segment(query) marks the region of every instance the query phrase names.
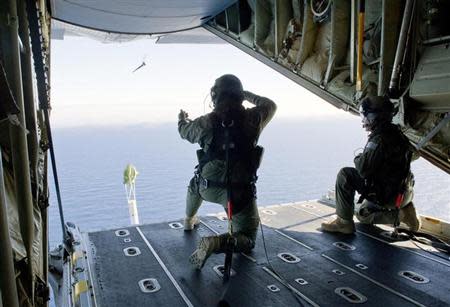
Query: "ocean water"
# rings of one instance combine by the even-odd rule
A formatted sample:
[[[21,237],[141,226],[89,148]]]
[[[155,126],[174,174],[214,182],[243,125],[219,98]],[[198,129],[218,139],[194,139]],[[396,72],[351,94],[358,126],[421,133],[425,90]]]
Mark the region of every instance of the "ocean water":
[[[176,123],[168,124],[119,127],[95,127],[54,129],[54,140],[65,218],[79,226],[83,232],[130,225],[122,171],[128,163],[134,164],[139,173],[136,183],[137,202],[141,224],[181,219],[184,215],[186,190],[196,164],[195,150],[199,147],[180,139]],[[365,144],[366,136],[358,120],[320,119],[305,120],[275,120],[264,130],[259,143],[266,148],[263,162],[258,174],[258,205],[262,206],[297,201],[316,199],[326,194],[328,189],[334,188],[335,177],[341,167],[352,166],[355,152]],[[416,176],[415,203],[420,213],[450,220],[450,176],[420,158],[411,165]],[[50,226],[50,246],[56,246],[61,240],[61,234],[55,192],[51,185]],[[218,204],[205,203],[200,210],[200,214],[214,213],[222,210]]]

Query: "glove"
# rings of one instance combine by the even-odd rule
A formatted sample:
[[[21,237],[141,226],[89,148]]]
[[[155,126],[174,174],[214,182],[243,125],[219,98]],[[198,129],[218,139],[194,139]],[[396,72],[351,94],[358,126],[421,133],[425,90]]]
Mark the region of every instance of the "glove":
[[[180,110],[180,112],[178,116],[179,121],[186,121],[186,120],[188,117],[188,113],[186,111],[182,110]]]

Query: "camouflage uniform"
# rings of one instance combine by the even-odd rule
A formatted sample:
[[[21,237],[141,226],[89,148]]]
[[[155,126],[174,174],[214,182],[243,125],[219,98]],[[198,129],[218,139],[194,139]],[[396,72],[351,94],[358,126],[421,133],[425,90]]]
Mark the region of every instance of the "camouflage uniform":
[[[362,204],[356,215],[360,222],[370,224],[393,224],[396,218],[396,212],[383,210],[383,208],[394,208],[396,197],[401,189],[406,174],[408,178],[405,188],[405,193],[401,208],[412,202],[413,194],[412,186],[413,182],[412,175],[409,171],[410,155],[410,147],[407,139],[396,125],[386,124],[378,127],[371,133],[363,152],[354,158],[355,168],[347,167],[341,169],[337,176],[336,183],[336,212],[339,217],[345,220],[352,220],[354,211],[354,203],[355,191],[365,195],[366,200]],[[378,211],[375,204],[379,204]],[[375,207],[375,210],[370,210]]]
[[[233,230],[238,238],[238,246],[240,241],[244,241],[245,249],[250,249],[254,247],[259,219],[255,198],[257,193],[253,187],[232,188],[233,212]],[[259,136],[263,129],[273,117],[276,110],[276,106],[274,102],[267,98],[255,95],[249,92],[244,92],[244,99],[255,105],[255,107],[247,109],[242,108],[244,119],[242,122],[243,133],[253,136],[255,145]],[[209,150],[213,143],[215,114],[212,112],[193,120],[180,120],[178,124],[178,129],[181,137],[192,143],[198,143],[205,154]],[[187,191],[186,208],[186,217],[193,217],[197,212],[203,200],[220,204],[226,209],[227,205],[227,189],[220,187],[204,187],[199,180],[199,176],[194,176],[191,180]],[[199,175],[203,178],[211,181],[225,183],[226,173],[225,160],[215,159],[204,164]],[[231,172],[231,183],[247,182],[248,183],[254,180],[254,174],[248,172],[248,167],[241,161],[237,161]],[[239,251],[239,246],[235,249]]]

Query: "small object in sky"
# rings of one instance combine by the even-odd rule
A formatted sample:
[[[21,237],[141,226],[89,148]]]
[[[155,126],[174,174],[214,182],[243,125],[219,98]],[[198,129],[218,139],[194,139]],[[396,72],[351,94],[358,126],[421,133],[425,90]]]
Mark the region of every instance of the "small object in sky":
[[[145,66],[146,66],[146,61],[147,55],[144,55],[143,60],[142,58],[142,63],[135,69],[131,72],[133,73]]]
[[[143,61],[142,64],[135,69],[134,69],[132,73],[133,73],[140,69],[146,65],[145,61]]]

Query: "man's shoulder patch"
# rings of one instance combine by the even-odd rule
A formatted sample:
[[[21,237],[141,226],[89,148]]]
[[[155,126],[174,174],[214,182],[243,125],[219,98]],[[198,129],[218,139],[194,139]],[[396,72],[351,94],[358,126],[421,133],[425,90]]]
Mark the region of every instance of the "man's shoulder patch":
[[[377,148],[378,144],[372,141],[370,141],[366,144],[365,149],[371,150],[375,150]]]

